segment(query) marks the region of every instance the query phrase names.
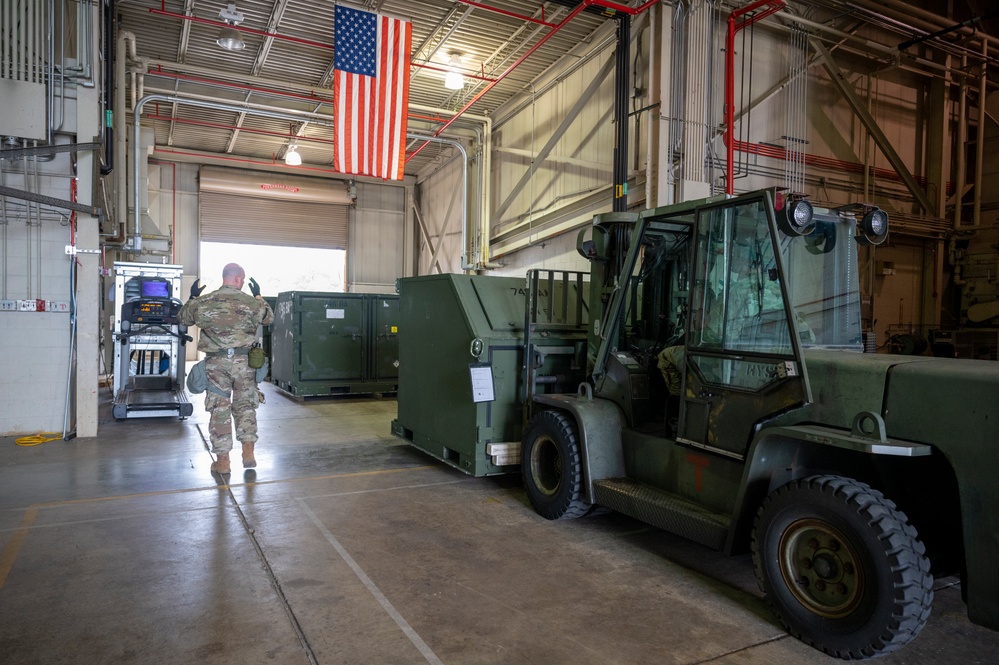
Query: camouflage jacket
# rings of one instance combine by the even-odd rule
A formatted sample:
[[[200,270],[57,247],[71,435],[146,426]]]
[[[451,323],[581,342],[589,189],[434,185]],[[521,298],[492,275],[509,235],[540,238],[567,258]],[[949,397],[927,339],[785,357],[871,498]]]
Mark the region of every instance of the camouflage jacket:
[[[220,351],[230,348],[248,348],[256,341],[258,325],[273,323],[274,316],[270,306],[264,301],[230,286],[223,286],[217,290],[199,297],[188,300],[178,312],[179,323],[190,326],[194,325],[199,327],[201,331],[198,343],[198,350],[208,352]]]

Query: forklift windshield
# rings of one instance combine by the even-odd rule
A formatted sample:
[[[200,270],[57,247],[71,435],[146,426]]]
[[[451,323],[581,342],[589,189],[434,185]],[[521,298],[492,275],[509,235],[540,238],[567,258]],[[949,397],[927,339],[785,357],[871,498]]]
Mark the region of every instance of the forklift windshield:
[[[700,277],[695,283],[691,301],[690,334],[689,347],[709,351],[749,351],[779,356],[793,357],[779,275],[767,218],[767,209],[762,200],[757,199],[731,206],[720,206],[704,211],[699,224],[695,273]]]
[[[783,238],[781,244],[784,265],[788,275],[789,292],[798,323],[799,338],[803,347],[862,351],[860,292],[855,220],[851,217],[817,209],[814,216],[815,228],[811,234],[798,238]]]

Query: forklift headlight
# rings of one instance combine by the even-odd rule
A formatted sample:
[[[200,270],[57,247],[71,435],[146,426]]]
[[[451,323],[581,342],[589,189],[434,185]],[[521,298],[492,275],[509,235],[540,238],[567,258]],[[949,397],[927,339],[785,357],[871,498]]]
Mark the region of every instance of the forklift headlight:
[[[813,215],[814,211],[812,205],[805,199],[800,198],[796,199],[786,199],[783,208],[777,211],[777,220],[780,230],[789,236],[799,236],[808,234],[814,229]]]
[[[887,213],[883,210],[873,205],[864,215],[859,225],[859,230],[862,232],[858,234],[857,239],[861,244],[872,245],[878,245],[884,242],[887,238],[889,226]]]

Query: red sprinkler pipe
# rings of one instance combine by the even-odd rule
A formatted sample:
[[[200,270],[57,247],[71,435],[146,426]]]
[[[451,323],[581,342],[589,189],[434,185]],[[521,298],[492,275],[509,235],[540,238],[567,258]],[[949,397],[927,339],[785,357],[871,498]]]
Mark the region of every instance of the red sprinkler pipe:
[[[781,0],[758,0],[751,4],[732,11],[728,18],[728,27],[726,45],[725,97],[724,114],[725,118],[724,141],[727,152],[726,177],[726,194],[734,194],[734,142],[731,135],[734,122],[734,57],[736,32],[783,9],[787,5]],[[764,7],[763,11],[744,18],[737,23],[737,19]]]

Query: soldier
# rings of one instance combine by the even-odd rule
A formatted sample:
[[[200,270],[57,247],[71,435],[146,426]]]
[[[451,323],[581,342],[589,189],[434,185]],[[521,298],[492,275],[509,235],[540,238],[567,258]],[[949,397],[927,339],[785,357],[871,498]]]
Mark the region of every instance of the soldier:
[[[208,382],[226,394],[206,391],[205,408],[211,414],[209,428],[212,451],[218,458],[211,466],[211,472],[226,474],[231,472],[229,454],[233,444],[231,421],[235,421],[236,434],[242,445],[242,461],[245,468],[255,468],[254,445],[258,437],[255,411],[260,401],[254,369],[249,366],[248,353],[255,341],[258,325],[273,323],[273,311],[260,294],[260,287],[252,277],[248,283],[252,296],[242,293],[245,276],[244,268],[231,262],[223,268],[223,285],[217,290],[199,298],[204,288],[197,279],[191,288],[191,297],[178,312],[178,320],[185,325],[197,325],[201,331],[197,348],[207,355],[205,366]]]

